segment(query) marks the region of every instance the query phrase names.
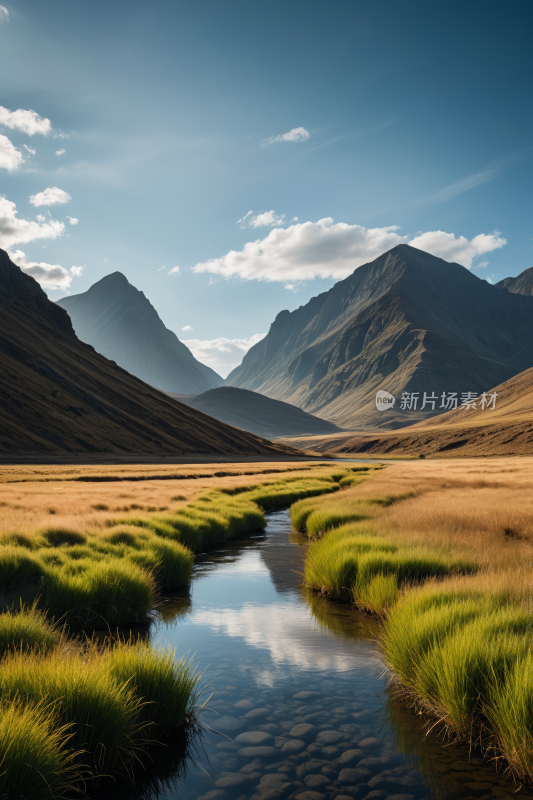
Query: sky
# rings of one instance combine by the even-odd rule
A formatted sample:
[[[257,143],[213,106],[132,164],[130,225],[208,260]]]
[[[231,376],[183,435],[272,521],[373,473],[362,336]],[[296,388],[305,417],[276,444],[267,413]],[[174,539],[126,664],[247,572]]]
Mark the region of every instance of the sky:
[[[95,282],[118,269],[149,298],[163,320],[198,357],[225,377],[283,309],[293,310],[402,241],[464,266],[491,283],[533,266],[531,48],[532,4],[521,1],[428,2],[273,0],[267,4],[237,0],[165,0],[74,3],[70,0],[0,0],[0,246],[41,283],[51,300],[85,291]]]

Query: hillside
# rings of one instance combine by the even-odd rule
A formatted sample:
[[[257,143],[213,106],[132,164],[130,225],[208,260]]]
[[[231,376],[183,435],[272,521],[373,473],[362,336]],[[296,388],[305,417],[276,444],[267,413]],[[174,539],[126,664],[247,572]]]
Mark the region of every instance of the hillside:
[[[289,440],[291,444],[320,452],[338,452],[344,454],[360,453],[371,454],[444,456],[449,455],[458,456],[533,455],[533,367],[490,390],[498,395],[494,409],[457,409],[398,431],[368,434],[350,433],[321,437]]]
[[[515,278],[509,277],[502,280],[495,284],[495,287],[502,289],[514,294],[520,294],[526,296],[533,296],[533,267],[524,271]]]
[[[0,394],[0,453],[18,454],[31,453],[95,453],[102,452],[148,454],[204,454],[281,456],[294,454],[294,450],[259,438],[210,418],[198,411],[173,400],[125,371],[76,337],[67,312],[49,301],[37,282],[12,263],[4,251],[0,249],[0,364],[3,390]]]
[[[269,438],[301,434],[324,434],[333,433],[339,430],[334,424],[309,414],[292,405],[269,398],[256,392],[232,387],[221,387],[202,394],[194,398],[183,398],[183,402],[214,418],[257,435]]]
[[[437,403],[435,411],[401,411],[399,402],[402,392],[436,393],[440,397],[443,392],[482,392],[533,366],[533,298],[501,291],[457,264],[447,262],[408,245],[399,245],[370,263],[355,270],[353,274],[293,312],[282,311],[272,324],[268,335],[246,354],[241,365],[228,376],[227,385],[250,389],[293,404],[342,426],[360,430],[401,428],[442,412]],[[380,388],[396,396],[395,407],[382,412],[376,410],[375,395]]]
[[[84,342],[93,346],[95,350],[145,382],[166,392],[187,393],[196,394],[221,385],[225,382],[210,368],[196,360],[190,351],[172,331],[168,330],[145,295],[130,284],[125,276],[118,271],[103,278],[82,294],[69,296],[58,301],[58,305],[65,309],[71,318],[76,335]]]

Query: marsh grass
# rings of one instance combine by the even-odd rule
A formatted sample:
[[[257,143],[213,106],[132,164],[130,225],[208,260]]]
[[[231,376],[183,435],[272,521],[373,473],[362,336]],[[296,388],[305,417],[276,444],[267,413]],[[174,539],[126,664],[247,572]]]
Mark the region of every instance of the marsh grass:
[[[183,725],[188,714],[192,713],[200,695],[199,682],[201,677],[190,661],[183,658],[177,660],[174,649],[153,650],[146,642],[139,641],[135,643],[118,643],[110,650],[110,673],[119,682],[128,684],[144,704],[140,709],[139,720],[148,726],[144,733],[151,738],[167,737],[171,731]]]
[[[57,624],[52,622],[43,612],[36,608],[34,603],[33,607],[22,607],[19,612],[9,611],[0,614],[0,658],[4,657],[7,653],[15,651],[19,652],[37,649],[41,651],[48,651],[58,646],[62,640],[63,635]]]
[[[79,754],[71,750],[71,726],[59,724],[53,707],[42,702],[24,705],[19,698],[10,702],[0,701],[0,798],[27,798],[33,800],[55,800],[60,797],[75,784],[80,784],[80,773]]]

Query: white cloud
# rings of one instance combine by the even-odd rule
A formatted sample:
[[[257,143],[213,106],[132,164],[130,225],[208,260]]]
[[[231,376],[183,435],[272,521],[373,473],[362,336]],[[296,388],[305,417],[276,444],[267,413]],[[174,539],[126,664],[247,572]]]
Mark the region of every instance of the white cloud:
[[[56,151],[55,152],[56,156],[60,156],[66,152],[66,150],[65,149],[61,149]]]
[[[1,5],[0,6],[0,22],[9,21],[9,12],[5,6]]]
[[[291,221],[292,222],[298,222],[298,217],[296,216],[292,218]]]
[[[37,214],[36,219],[37,217],[38,222],[43,223],[46,221],[47,221],[47,217],[41,214]]]
[[[70,271],[73,275],[80,278],[86,265],[82,265],[84,266],[75,266],[71,267]]]
[[[476,269],[484,268],[488,267],[489,263],[491,263],[485,260],[480,262],[473,268]]]
[[[35,155],[36,153],[36,149],[32,148],[25,144],[23,144],[23,146],[30,155]]]
[[[65,133],[60,130],[57,131],[53,133],[53,138],[56,139],[68,139],[69,135]]]
[[[422,233],[410,241],[408,236],[398,234],[399,226],[390,226],[370,229],[345,223],[334,223],[333,218],[325,218],[315,223],[308,222],[291,225],[287,228],[273,228],[265,238],[249,242],[239,251],[232,250],[223,257],[196,264],[193,270],[198,273],[206,272],[229,277],[235,276],[247,280],[279,281],[283,283],[321,278],[343,279],[360,266],[371,261],[398,244],[407,243],[447,260],[453,260],[470,269],[473,257],[485,254],[506,244],[506,240],[498,236],[497,232],[490,234],[480,234],[471,240],[440,231]]]
[[[191,325],[184,325],[186,326],[182,327],[182,331],[192,331],[193,329]]]
[[[17,130],[30,136],[37,134],[46,136],[51,130],[51,123],[49,119],[40,117],[35,111],[19,109],[15,111],[11,111],[0,105],[0,125],[9,128],[13,130]]]
[[[44,262],[36,262],[28,261],[25,254],[21,250],[13,251],[7,250],[8,254],[12,261],[20,267],[25,273],[30,275],[45,289],[53,290],[56,289],[68,289],[74,276],[79,277],[85,267],[73,267],[70,271],[59,265],[51,265]]]
[[[169,275],[178,274],[180,270],[180,268],[181,267],[177,266],[173,268],[167,273]]]
[[[79,219],[74,217],[71,217],[67,215],[67,219],[69,220],[69,224],[72,225],[76,225],[79,223]]]
[[[249,222],[250,227],[254,228],[265,227],[275,227],[283,225],[285,215],[281,215],[277,216],[273,210],[261,213],[251,218]]]
[[[6,136],[0,134],[0,168],[4,168],[10,171],[17,169],[24,161],[21,153]]]
[[[47,189],[30,197],[30,203],[35,207],[67,204],[73,198],[66,192],[56,187],[48,187]]]
[[[164,266],[162,267],[157,269],[156,272],[162,271],[163,270],[167,268]]]
[[[254,335],[247,339],[234,339],[220,338],[212,340],[186,339],[182,341],[199,361],[209,366],[224,378],[237,366],[241,363],[242,359],[251,347],[265,337],[266,332]]]
[[[240,224],[242,226],[240,227],[244,227],[247,223],[248,218],[253,214],[253,210],[249,210],[241,219],[238,220],[236,224]]]
[[[276,142],[299,142],[304,141],[310,138],[310,134],[304,127],[292,128],[289,132],[277,136],[266,139],[262,144],[262,146],[267,146]]]
[[[425,232],[408,243],[412,246],[431,253],[448,261],[453,261],[471,269],[472,261],[476,256],[482,255],[500,248],[506,244],[506,240],[494,233],[490,234],[479,234],[470,240],[463,236],[455,237],[454,233],[448,233],[441,231]]]
[[[56,239],[64,233],[65,223],[50,218],[45,222],[41,214],[38,222],[18,217],[15,203],[0,195],[0,247],[6,249],[16,244],[28,243],[37,239]]]

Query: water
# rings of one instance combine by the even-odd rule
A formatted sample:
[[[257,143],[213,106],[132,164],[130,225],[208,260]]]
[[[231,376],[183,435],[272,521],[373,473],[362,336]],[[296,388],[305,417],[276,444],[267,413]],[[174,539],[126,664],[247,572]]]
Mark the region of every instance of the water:
[[[97,798],[118,797],[128,800],[153,800],[179,797],[183,800],[271,800],[295,798],[302,800],[382,800],[404,800],[511,797],[515,790],[478,758],[469,759],[466,749],[423,737],[420,720],[400,704],[389,702],[376,637],[378,626],[374,620],[320,598],[300,587],[306,543],[291,531],[288,511],[269,514],[266,532],[226,546],[196,559],[190,597],[170,599],[150,635],[154,644],[176,646],[180,655],[191,654],[204,673],[214,693],[200,719],[229,738],[207,732],[190,743],[193,750],[184,761],[182,741],[156,749],[153,766],[139,776],[135,787],[121,785],[119,790],[98,792]]]

